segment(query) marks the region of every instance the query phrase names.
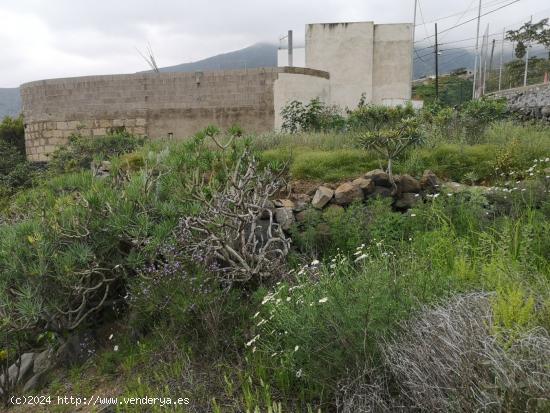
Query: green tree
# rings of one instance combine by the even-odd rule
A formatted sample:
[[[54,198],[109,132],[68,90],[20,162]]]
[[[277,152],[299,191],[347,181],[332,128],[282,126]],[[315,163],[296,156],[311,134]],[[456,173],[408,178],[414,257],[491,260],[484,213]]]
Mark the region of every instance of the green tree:
[[[25,154],[24,122],[22,114],[20,117],[14,118],[8,116],[4,118],[0,125],[0,140],[10,145],[14,146],[18,149],[20,153]]]

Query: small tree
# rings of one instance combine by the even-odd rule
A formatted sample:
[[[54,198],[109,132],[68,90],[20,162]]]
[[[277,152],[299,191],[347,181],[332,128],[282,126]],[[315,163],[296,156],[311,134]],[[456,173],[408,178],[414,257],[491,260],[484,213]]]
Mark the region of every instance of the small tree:
[[[508,40],[516,43],[515,54],[518,59],[521,59],[525,56],[526,50],[529,44],[534,43],[540,44],[549,50],[550,46],[550,28],[548,24],[549,19],[545,18],[536,23],[526,22],[517,30],[511,30],[507,31],[506,38]]]
[[[390,181],[396,190],[396,186],[392,172],[393,162],[397,159],[409,148],[422,142],[422,135],[420,131],[418,119],[411,117],[402,120],[393,126],[385,127],[365,132],[360,138],[361,145],[366,149],[371,149],[377,152],[387,160],[387,171]]]

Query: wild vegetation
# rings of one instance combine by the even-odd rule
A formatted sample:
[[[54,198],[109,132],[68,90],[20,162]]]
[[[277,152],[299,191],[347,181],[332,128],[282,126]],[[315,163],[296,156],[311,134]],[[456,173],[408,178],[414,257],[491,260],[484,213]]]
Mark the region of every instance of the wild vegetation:
[[[0,368],[4,375],[23,353],[53,348],[58,360],[30,393],[189,398],[190,405],[173,407],[173,411],[210,412],[548,411],[550,407],[550,236],[550,129],[543,124],[518,122],[508,116],[502,101],[474,101],[456,109],[435,105],[418,112],[409,107],[386,108],[363,105],[347,113],[315,101],[305,105],[294,102],[284,110],[286,132],[250,137],[238,128],[223,132],[211,126],[190,139],[178,142],[140,140],[120,130],[102,139],[73,138],[53,155],[47,169],[26,184],[9,185],[0,208]],[[373,169],[392,167],[393,173],[419,176],[428,168],[442,179],[469,185],[458,191],[442,188],[403,213],[392,208],[392,198],[374,198],[342,208],[305,209],[303,220],[284,230],[274,217],[272,201],[294,191],[356,178]],[[16,385],[0,381],[4,401],[23,390]],[[161,406],[117,406],[116,411],[165,411]],[[69,357],[66,345],[76,338],[78,357]],[[74,411],[74,406],[55,406],[55,411]],[[9,176],[12,165],[0,172]]]

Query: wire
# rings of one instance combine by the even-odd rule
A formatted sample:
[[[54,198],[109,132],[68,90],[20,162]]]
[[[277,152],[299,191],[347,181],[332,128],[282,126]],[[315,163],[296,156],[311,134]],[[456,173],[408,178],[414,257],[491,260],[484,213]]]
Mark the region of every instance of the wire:
[[[437,34],[441,34],[447,32],[456,28],[464,25],[470,22],[474,21],[478,19],[478,17],[476,17],[466,21],[453,26],[449,28],[442,30]],[[511,5],[520,1],[521,0],[513,0],[513,1],[490,11],[480,15],[479,17],[482,17],[495,12]],[[434,37],[436,35],[430,35],[432,36],[428,36],[425,38],[414,42],[417,43],[430,38]]]
[[[472,1],[466,10],[462,12],[458,12],[442,17],[428,21],[426,21],[426,24],[437,22],[451,18],[460,15],[459,22],[465,14],[469,11],[477,10],[479,8],[475,7],[471,7],[472,3],[476,0],[472,0]],[[493,0],[482,5],[482,9],[486,9],[486,8],[507,2],[508,0]],[[420,24],[415,25],[419,27]]]
[[[420,0],[418,0],[418,5],[421,19],[423,23],[424,28],[427,36],[429,37],[429,36],[425,21],[424,19],[422,10]]]

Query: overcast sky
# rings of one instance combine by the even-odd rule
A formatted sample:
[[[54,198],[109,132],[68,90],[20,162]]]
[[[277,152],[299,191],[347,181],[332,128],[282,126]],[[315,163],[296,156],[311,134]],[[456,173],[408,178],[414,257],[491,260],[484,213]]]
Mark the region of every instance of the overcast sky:
[[[258,42],[275,42],[289,29],[294,29],[296,40],[303,39],[305,24],[314,22],[373,21],[377,23],[412,22],[414,0],[202,0],[196,1],[178,0],[0,0],[0,87],[15,87],[24,82],[47,78],[115,73],[128,73],[149,69],[136,49],[144,50],[150,43],[160,67],[198,60],[220,53],[236,50]],[[433,20],[455,15],[438,22],[439,31],[475,17],[478,0],[420,0],[422,15],[418,12],[417,40],[433,33]],[[516,3],[481,19],[483,28],[490,22],[490,32],[500,32],[503,26],[518,25],[534,13],[535,19],[550,15],[550,3],[546,0],[520,0]],[[441,35],[443,41],[457,40],[475,36],[475,21]],[[514,0],[483,0],[483,13],[493,10]],[[457,45],[471,46],[472,40]],[[422,21],[428,22],[424,28]]]

